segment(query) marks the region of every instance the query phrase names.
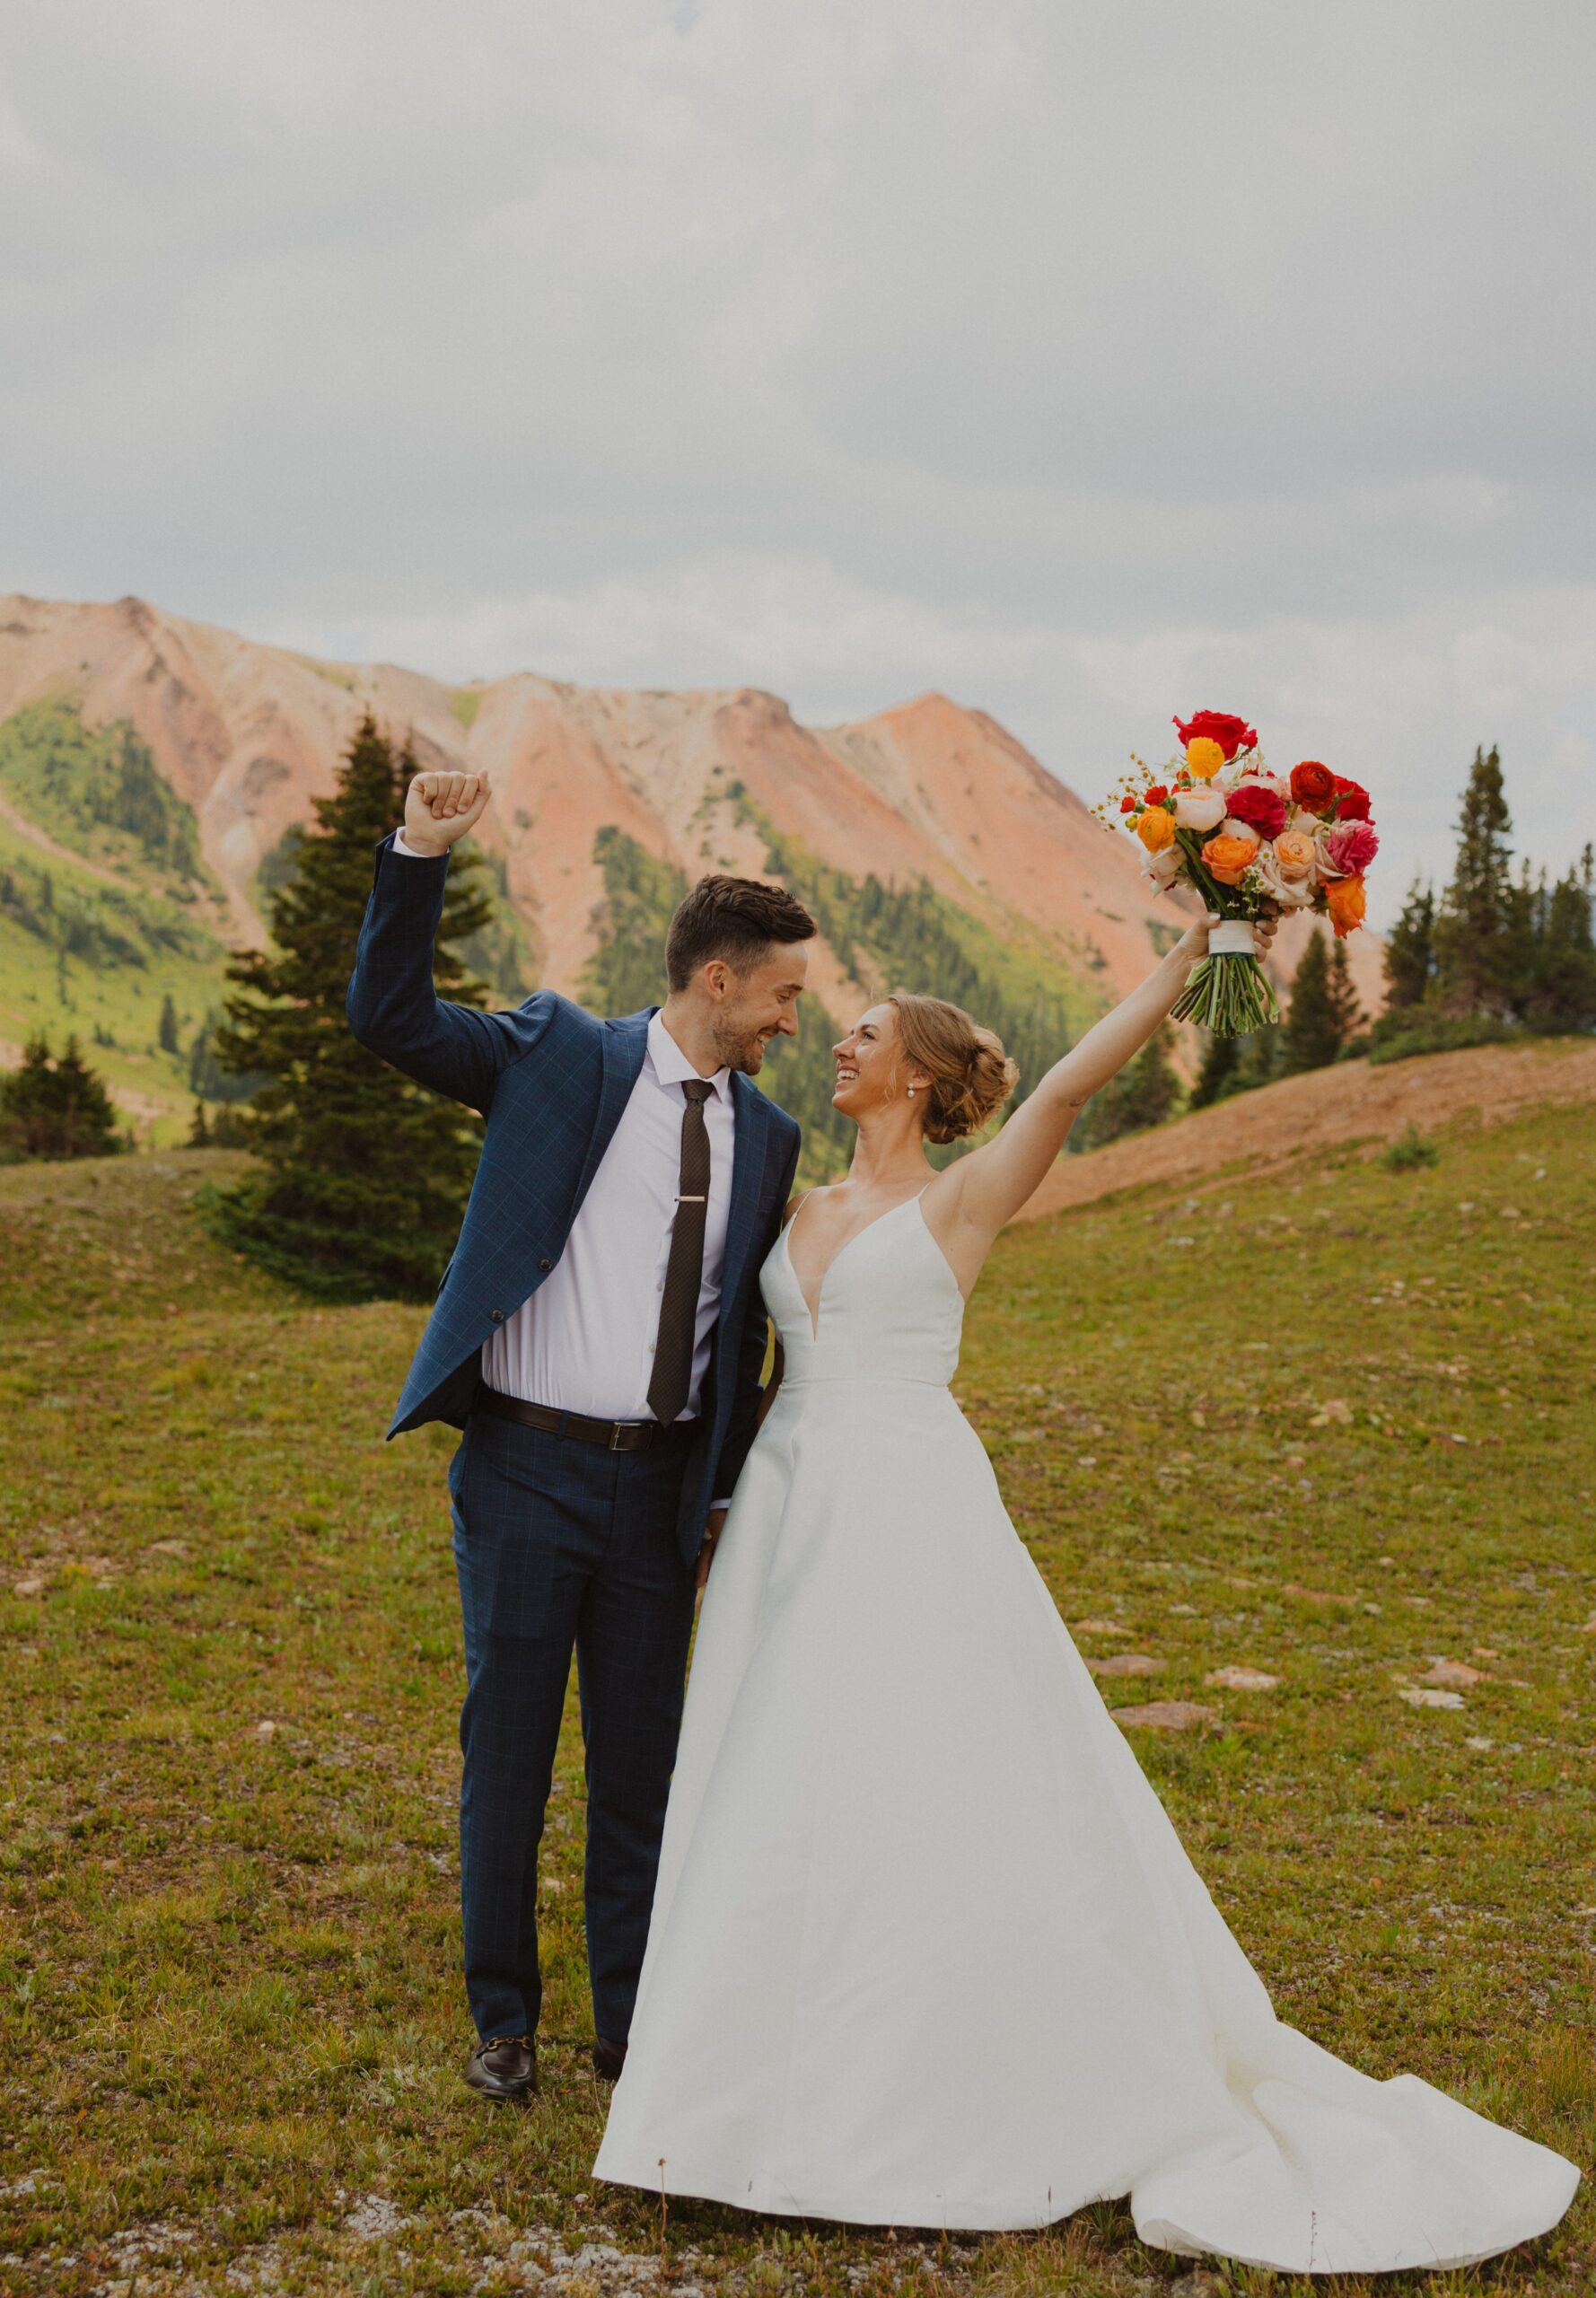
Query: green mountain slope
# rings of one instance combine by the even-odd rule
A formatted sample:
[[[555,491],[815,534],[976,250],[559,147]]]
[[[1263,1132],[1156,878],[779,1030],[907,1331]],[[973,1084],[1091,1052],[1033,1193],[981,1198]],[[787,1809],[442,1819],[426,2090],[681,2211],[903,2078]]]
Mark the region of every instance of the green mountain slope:
[[[215,927],[224,899],[202,866],[194,815],[158,774],[148,751],[125,725],[92,732],[67,701],[37,703],[0,724],[0,1036],[17,1043],[41,1027],[56,1040],[75,1031],[142,1132],[170,1138],[188,1094],[189,1050],[220,998],[226,951]]]
[[[1020,1099],[1099,1011],[1064,968],[1021,938],[1011,943],[924,881],[905,890],[832,869],[780,834],[742,802],[766,843],[765,871],[805,901],[829,945],[855,982],[861,1004],[901,986],[951,998],[996,1031],[1021,1066]],[[663,999],[662,950],[670,915],[687,890],[686,876],[618,829],[601,830],[594,846],[606,890],[600,945],[584,975],[584,996],[597,1010],[619,1013]],[[773,1044],[759,1083],[804,1127],[802,1177],[807,1183],[830,1178],[846,1167],[853,1129],[831,1107],[833,1072],[830,1047],[855,1016],[833,1015],[812,996],[805,997],[800,1038]],[[937,1162],[959,1153],[934,1152]]]
[[[148,749],[125,723],[93,731],[69,699],[39,701],[0,724],[0,1039],[18,1047],[39,1028],[55,1043],[75,1031],[145,1145],[168,1145],[186,1135],[192,1096],[227,1098],[239,1090],[217,1067],[208,1042],[224,997],[228,951],[216,928],[226,900],[200,858],[198,829],[192,811],[162,776]],[[509,907],[502,864],[482,856],[495,886],[495,917],[465,950],[469,964],[491,984],[497,1003],[517,1003],[532,985],[534,966],[527,935]],[[265,857],[253,889],[261,904],[293,874],[301,833],[293,830]]]

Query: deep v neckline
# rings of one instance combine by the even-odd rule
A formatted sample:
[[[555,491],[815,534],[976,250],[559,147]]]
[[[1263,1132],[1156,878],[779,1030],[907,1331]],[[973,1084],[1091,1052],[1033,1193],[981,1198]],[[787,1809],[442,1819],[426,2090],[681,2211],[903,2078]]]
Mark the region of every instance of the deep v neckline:
[[[807,1197],[802,1201],[781,1232],[787,1267],[810,1320],[811,1342],[818,1341],[820,1322],[825,1303],[826,1285],[837,1265],[863,1237],[909,1205],[919,1206],[929,1182],[917,1191],[860,1226],[835,1252],[822,1272],[814,1306],[811,1308],[791,1254],[790,1239]]]

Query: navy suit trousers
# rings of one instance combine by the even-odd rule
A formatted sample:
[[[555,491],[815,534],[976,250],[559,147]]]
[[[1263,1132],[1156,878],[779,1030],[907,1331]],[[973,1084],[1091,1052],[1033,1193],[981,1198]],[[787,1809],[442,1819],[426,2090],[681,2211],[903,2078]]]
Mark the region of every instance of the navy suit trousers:
[[[678,1541],[678,1513],[695,1424],[688,1423],[648,1451],[627,1453],[474,1413],[449,1473],[469,1688],[461,1715],[461,1882],[466,1989],[478,2032],[486,2039],[533,2032],[542,2003],[537,1927],[537,1863],[573,1650],[577,1653],[587,1784],[586,1929],[596,2032],[620,2043],[627,2039],[642,1964],[682,1706],[694,1608],[693,1579]]]

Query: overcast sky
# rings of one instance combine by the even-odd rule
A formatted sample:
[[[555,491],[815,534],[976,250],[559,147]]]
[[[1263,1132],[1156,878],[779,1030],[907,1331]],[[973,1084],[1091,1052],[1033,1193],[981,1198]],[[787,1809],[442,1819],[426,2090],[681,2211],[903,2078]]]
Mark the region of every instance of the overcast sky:
[[[767,686],[811,722],[864,715],[934,686],[994,713],[1089,799],[1138,750],[1162,756],[1171,712],[1213,706],[1253,715],[1276,763],[1314,754],[1371,782],[1387,846],[1372,886],[1388,919],[1415,868],[1445,869],[1457,792],[1476,741],[1500,741],[1523,845],[1555,865],[1596,832],[1596,493],[1593,450],[1596,13],[1588,0],[105,0],[5,10],[0,48],[0,589],[98,599],[136,591],[167,608],[322,653],[398,660],[452,679],[524,668],[600,684]]]

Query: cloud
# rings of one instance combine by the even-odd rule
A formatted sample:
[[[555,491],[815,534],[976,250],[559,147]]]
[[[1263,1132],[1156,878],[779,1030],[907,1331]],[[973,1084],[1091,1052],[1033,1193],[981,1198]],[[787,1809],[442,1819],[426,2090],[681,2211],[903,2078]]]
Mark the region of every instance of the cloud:
[[[412,660],[452,676],[525,666],[601,683],[767,685],[811,718],[858,714],[934,685],[991,709],[1085,793],[1189,706],[1245,707],[1282,748],[1352,763],[1380,783],[1388,895],[1412,866],[1444,866],[1456,790],[1476,741],[1501,739],[1525,842],[1550,863],[1596,829],[1596,674],[1592,657],[1594,305],[1576,285],[1596,178],[1585,114],[1596,20],[1580,0],[1505,13],[1484,0],[1353,0],[1313,13],[1250,0],[1126,0],[1111,10],[1052,0],[821,0],[780,11],[750,0],[463,0],[446,12],[414,0],[82,2],[13,26],[0,129],[1,282],[13,350],[0,378],[0,469],[9,505],[0,584],[69,596],[141,591],[176,609],[312,648]]]

